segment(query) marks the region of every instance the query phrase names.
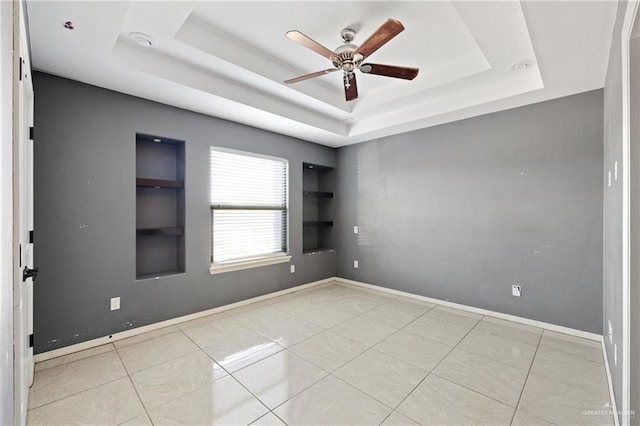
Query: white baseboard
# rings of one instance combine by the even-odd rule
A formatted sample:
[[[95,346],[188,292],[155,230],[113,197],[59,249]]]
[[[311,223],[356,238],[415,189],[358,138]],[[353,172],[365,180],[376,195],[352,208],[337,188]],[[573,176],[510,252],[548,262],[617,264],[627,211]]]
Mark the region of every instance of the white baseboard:
[[[234,303],[195,313],[159,322],[140,327],[68,346],[34,355],[34,362],[36,363],[88,349],[138,335],[159,329],[175,325],[232,309],[298,291],[328,283],[335,281],[336,277],[330,277],[325,279],[301,285]]]
[[[606,349],[605,339],[602,335],[601,342],[602,348],[607,379],[609,391],[611,408],[613,414],[615,426],[620,426],[617,407],[615,397],[611,373],[609,365],[608,356]]]
[[[351,285],[405,297],[411,298],[463,310],[470,312],[507,320],[548,330],[601,342],[603,337],[597,334],[516,316],[469,306],[432,298],[338,277],[332,277],[242,301],[148,325],[102,337],[57,349],[37,354],[33,357],[36,363],[88,349],[163,328],[200,318],[217,313],[309,288],[336,281],[343,284]]]
[[[378,291],[411,298],[462,310],[470,312],[502,319],[518,323],[578,337],[600,342],[603,340],[601,335],[571,328],[543,322],[508,314],[488,310],[455,303],[396,290],[352,280],[336,277],[335,280],[342,283],[349,284]]]

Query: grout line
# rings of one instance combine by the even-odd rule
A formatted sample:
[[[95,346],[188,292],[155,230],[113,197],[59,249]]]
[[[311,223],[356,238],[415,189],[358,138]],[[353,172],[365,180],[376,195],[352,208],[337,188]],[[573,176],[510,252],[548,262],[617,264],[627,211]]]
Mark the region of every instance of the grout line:
[[[124,378],[128,376],[126,375],[119,377],[91,387],[82,390],[48,402],[39,406],[28,409],[27,411],[33,411],[52,404],[80,394],[97,388],[104,385],[109,384]],[[126,374],[126,369],[125,372]]]
[[[51,404],[55,402],[61,401],[68,398],[99,387],[116,381],[122,379],[128,375],[126,368],[122,365],[125,375],[103,382],[85,389],[81,390],[51,401],[33,408],[27,409],[27,411],[32,411]],[[52,367],[40,371],[46,371],[50,369],[66,367],[74,363],[105,355],[110,353],[112,351],[109,351],[83,358],[64,364]],[[35,371],[34,373],[34,385],[35,383]],[[115,352],[115,346],[114,349]]]
[[[429,377],[432,373],[451,353],[468,334],[481,322],[484,317],[483,315],[466,334],[453,346],[451,348],[447,353],[428,373],[400,402],[394,409],[394,411],[403,404],[410,395]],[[419,421],[411,418],[404,413],[400,413],[411,419],[419,424]]]
[[[118,351],[118,348],[114,346],[117,355],[120,360],[121,363],[127,374],[127,377],[138,398],[141,405],[147,417],[152,424],[153,424],[151,417],[147,409],[147,408],[142,400],[138,391],[135,385],[132,380],[131,376],[124,363]]]
[[[521,390],[512,418],[510,424],[513,424],[513,422],[523,395],[532,369],[535,362],[536,357],[545,332],[545,330],[543,330],[538,341],[534,355],[526,377]]]

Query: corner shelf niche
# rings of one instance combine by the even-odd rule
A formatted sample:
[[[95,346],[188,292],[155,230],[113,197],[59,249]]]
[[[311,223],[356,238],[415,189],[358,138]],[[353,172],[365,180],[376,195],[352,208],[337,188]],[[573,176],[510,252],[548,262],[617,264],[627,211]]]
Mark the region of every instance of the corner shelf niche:
[[[136,279],[156,278],[185,272],[185,238],[184,234],[185,212],[184,174],[185,170],[185,141],[138,133],[136,137]]]
[[[333,251],[333,205],[334,169],[330,167],[303,162],[303,254],[314,254],[327,251]]]

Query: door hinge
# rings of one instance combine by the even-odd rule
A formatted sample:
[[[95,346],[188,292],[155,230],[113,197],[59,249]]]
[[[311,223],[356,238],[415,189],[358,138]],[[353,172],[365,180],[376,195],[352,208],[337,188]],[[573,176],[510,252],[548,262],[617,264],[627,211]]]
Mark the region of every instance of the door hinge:
[[[34,140],[34,128],[35,127],[31,126],[29,128],[29,138],[30,140]]]
[[[29,242],[30,244],[34,244],[34,231],[32,230],[30,231],[29,232]]]
[[[32,333],[30,334],[29,335],[29,348],[32,348],[34,344],[34,334]]]
[[[19,266],[21,269],[22,265],[22,246],[23,245],[19,244]]]
[[[22,76],[23,64],[23,60],[21,56],[19,59],[19,81],[22,81]]]

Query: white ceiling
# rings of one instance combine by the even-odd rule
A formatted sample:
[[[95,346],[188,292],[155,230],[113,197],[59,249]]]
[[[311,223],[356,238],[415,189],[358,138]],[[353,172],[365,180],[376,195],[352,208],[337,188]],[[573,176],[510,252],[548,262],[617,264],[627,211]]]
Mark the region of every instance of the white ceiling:
[[[340,146],[603,87],[616,10],[616,1],[350,1],[333,2],[313,1],[178,1],[67,1],[28,1],[28,11],[34,68],[50,73],[140,97],[331,146]],[[341,44],[340,30],[348,26],[358,30],[354,43],[361,43],[390,17],[400,20],[407,29],[370,56],[369,62],[419,67],[421,72],[413,82],[357,73],[360,98],[346,103],[338,72],[292,85],[281,83],[288,78],[332,67],[328,60],[284,37],[285,32],[296,28],[332,50]],[[143,32],[157,42],[153,48],[141,47],[130,39],[130,32]],[[526,60],[534,64],[523,70],[510,71],[508,66]],[[75,30],[64,29],[65,21],[73,21]]]

